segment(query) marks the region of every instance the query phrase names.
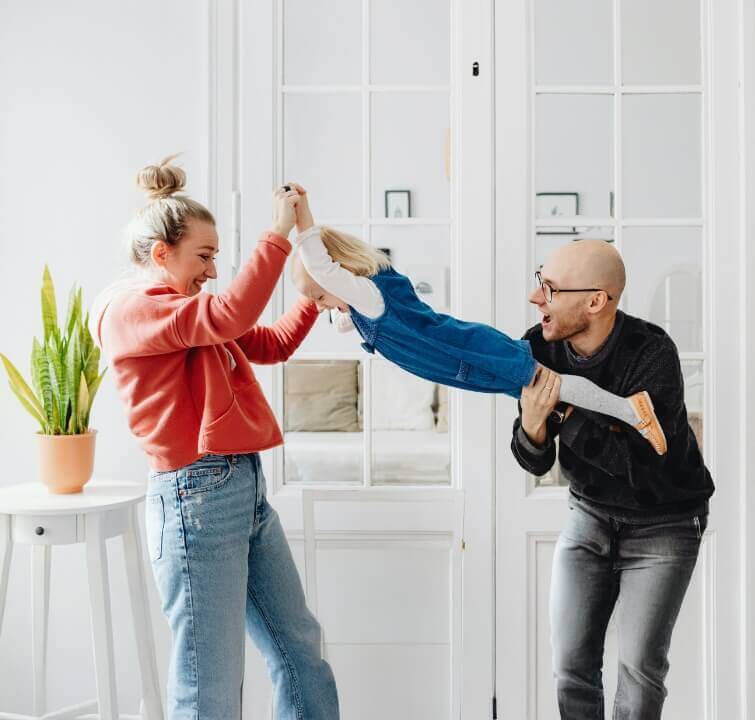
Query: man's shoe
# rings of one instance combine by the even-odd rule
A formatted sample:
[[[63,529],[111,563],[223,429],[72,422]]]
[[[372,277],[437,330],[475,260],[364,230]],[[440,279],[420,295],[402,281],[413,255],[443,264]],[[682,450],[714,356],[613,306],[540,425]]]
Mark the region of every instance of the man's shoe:
[[[655,413],[652,401],[647,391],[642,391],[629,397],[628,399],[639,421],[634,426],[647,441],[651,444],[658,455],[665,455],[667,451],[667,443],[665,435],[660,423]]]

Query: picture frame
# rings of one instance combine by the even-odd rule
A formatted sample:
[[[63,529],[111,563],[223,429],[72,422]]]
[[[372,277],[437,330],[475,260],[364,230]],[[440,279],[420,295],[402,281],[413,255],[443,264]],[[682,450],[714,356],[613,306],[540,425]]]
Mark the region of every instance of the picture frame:
[[[385,190],[385,217],[389,219],[399,219],[411,217],[411,192],[408,190]]]
[[[573,217],[579,215],[579,193],[575,192],[536,192],[535,213],[537,219],[551,218],[560,216]],[[572,226],[556,226],[552,227],[537,227],[536,235],[574,235],[578,234],[576,227]]]

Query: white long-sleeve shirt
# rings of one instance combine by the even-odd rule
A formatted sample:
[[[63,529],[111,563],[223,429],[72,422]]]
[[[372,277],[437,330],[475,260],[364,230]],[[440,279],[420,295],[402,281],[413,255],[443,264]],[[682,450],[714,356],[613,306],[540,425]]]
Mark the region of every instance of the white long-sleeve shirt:
[[[308,274],[326,291],[345,302],[367,317],[375,319],[384,313],[385,306],[382,294],[373,281],[366,277],[356,275],[343,267],[332,259],[321,239],[319,226],[315,226],[296,236],[295,242],[302,262]],[[341,333],[353,329],[353,324],[348,313],[335,312],[334,324]]]

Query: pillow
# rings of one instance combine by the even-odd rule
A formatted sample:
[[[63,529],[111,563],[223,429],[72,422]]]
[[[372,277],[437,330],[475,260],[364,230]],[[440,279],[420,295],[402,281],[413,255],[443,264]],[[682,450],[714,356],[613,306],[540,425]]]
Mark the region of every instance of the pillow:
[[[432,407],[435,393],[435,384],[414,376],[394,365],[383,361],[374,361],[372,365],[372,410],[373,428],[377,430],[430,430],[434,428],[435,420]]]
[[[443,385],[438,385],[437,419],[435,428],[437,432],[448,433],[448,388]]]
[[[357,410],[358,403],[357,392],[357,361],[341,360],[343,361],[295,361],[286,365],[284,375],[284,423],[285,431],[302,431],[307,432],[330,431],[354,432],[359,430]]]

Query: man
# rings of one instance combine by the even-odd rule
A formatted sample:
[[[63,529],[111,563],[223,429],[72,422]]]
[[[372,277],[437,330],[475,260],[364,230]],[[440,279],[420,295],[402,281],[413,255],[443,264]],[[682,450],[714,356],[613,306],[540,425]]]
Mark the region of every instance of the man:
[[[708,499],[715,489],[687,419],[680,362],[674,343],[661,328],[617,310],[625,284],[625,268],[618,251],[604,241],[580,241],[556,250],[537,275],[540,286],[528,298],[543,314],[542,322],[525,333],[537,360],[557,373],[581,374],[613,393],[626,396],[644,388],[649,392],[668,442],[668,453],[658,457],[637,431],[608,417],[577,408],[558,408],[558,376],[543,371],[521,395],[519,418],[514,422],[512,450],[522,468],[538,476],[546,473],[556,461],[555,437],[559,435],[558,458],[563,476],[569,481],[571,513],[554,552],[550,605],[554,672],[562,720],[604,718],[602,675],[604,637],[608,621],[616,606],[619,637],[619,677],[613,717],[622,720],[653,720],[661,717],[671,634],[697,558],[701,537],[707,523]]]

